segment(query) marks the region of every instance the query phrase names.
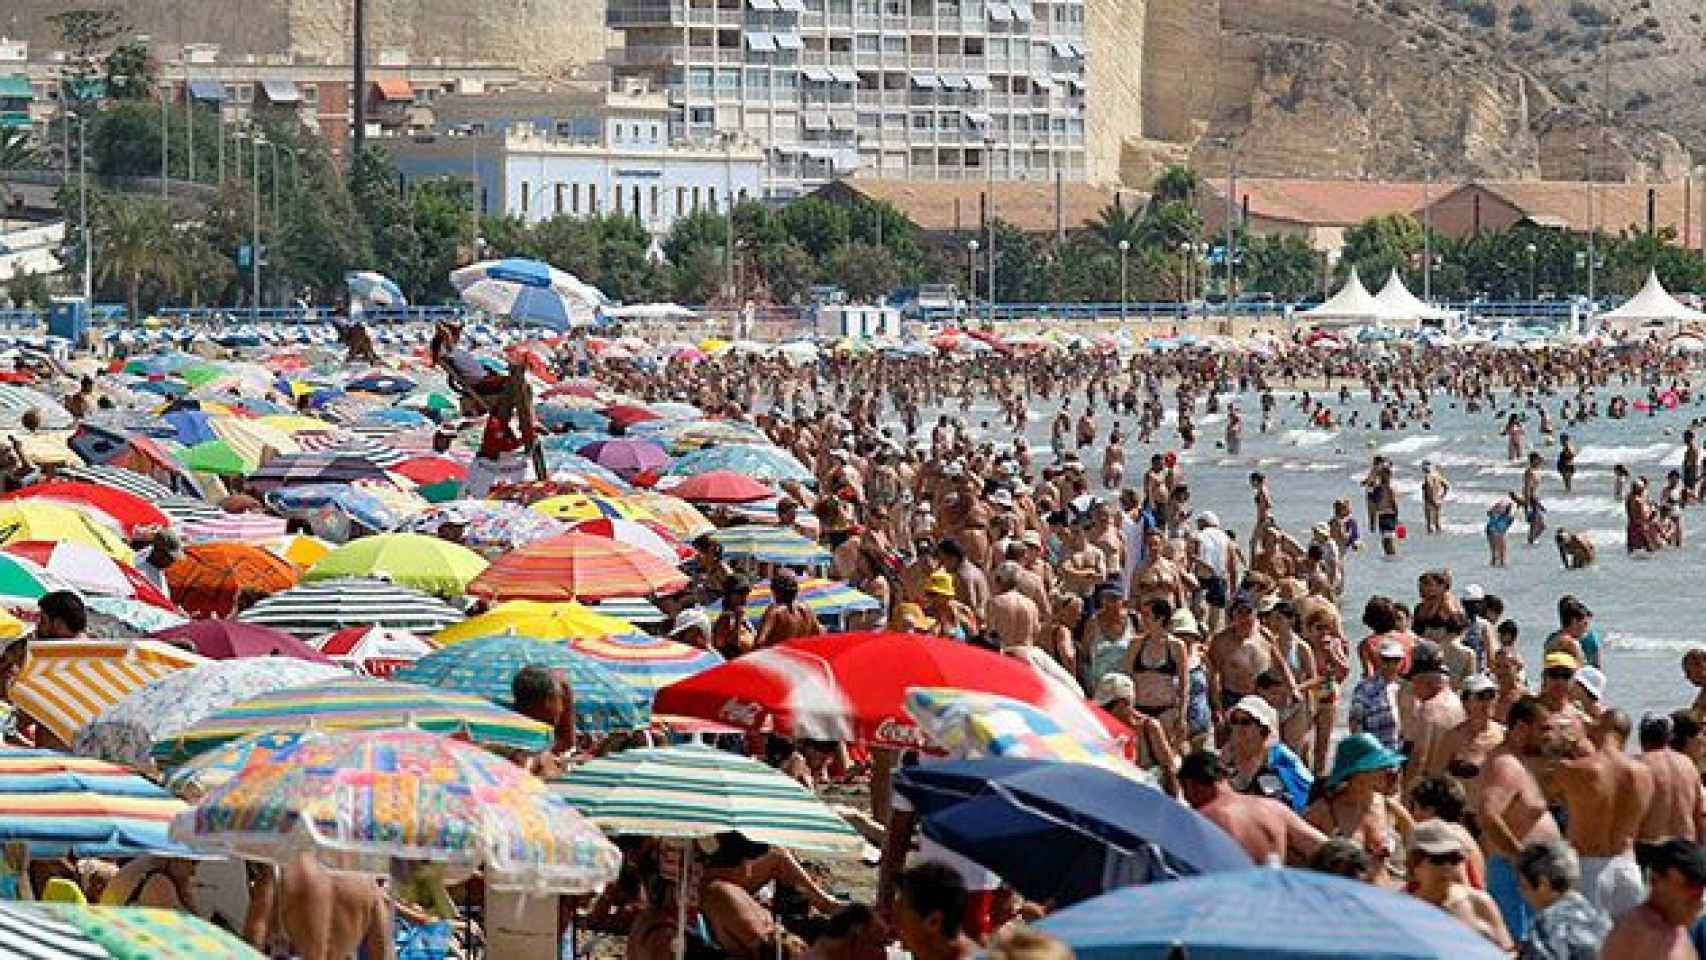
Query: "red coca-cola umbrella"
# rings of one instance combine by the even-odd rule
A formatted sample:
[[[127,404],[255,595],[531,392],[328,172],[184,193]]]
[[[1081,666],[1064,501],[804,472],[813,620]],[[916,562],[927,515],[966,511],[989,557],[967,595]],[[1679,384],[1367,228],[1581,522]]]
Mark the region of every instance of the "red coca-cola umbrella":
[[[1026,662],[963,643],[919,635],[893,632],[867,632],[823,636],[790,642],[749,654],[658,690],[653,712],[708,719],[750,731],[821,740],[857,741],[879,746],[915,748],[927,745],[923,735],[905,708],[905,694],[914,687],[944,687],[1001,694],[1038,707],[1069,729],[1093,736],[1131,737],[1131,731],[1069,689],[1045,678]]]
[[[772,489],[748,476],[728,470],[712,470],[692,476],[667,490],[670,495],[694,503],[746,503],[770,498],[776,495]]]
[[[76,481],[50,481],[27,486],[0,497],[4,500],[40,499],[94,511],[120,528],[127,537],[134,535],[138,527],[164,528],[171,525],[171,519],[150,501],[136,494],[101,484]]]

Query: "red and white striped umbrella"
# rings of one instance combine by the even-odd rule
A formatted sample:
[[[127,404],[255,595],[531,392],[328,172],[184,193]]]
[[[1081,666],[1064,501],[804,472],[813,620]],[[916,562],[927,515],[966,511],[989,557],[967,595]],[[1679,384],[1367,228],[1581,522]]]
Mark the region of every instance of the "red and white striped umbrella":
[[[370,676],[387,678],[398,668],[437,650],[436,644],[411,632],[380,626],[353,626],[330,633],[311,641],[312,645],[336,663]]]
[[[574,531],[624,542],[642,549],[673,565],[684,562],[694,556],[694,551],[660,523],[654,520],[631,520],[605,518],[579,522],[570,528]]]
[[[131,565],[116,560],[100,549],[76,542],[35,540],[13,542],[4,548],[6,552],[33,561],[84,593],[134,600],[168,611],[177,611],[175,604]]]

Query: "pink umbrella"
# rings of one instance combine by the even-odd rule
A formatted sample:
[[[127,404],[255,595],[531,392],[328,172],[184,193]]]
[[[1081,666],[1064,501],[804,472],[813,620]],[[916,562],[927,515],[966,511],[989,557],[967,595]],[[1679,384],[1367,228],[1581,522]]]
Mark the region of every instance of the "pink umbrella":
[[[153,638],[188,646],[201,655],[214,659],[235,659],[248,657],[281,656],[319,663],[333,663],[329,657],[293,636],[272,628],[238,621],[213,619],[195,621],[151,634]]]
[[[660,470],[670,464],[670,459],[660,446],[649,440],[626,438],[618,438],[592,442],[580,448],[579,454],[626,477],[648,470]]]

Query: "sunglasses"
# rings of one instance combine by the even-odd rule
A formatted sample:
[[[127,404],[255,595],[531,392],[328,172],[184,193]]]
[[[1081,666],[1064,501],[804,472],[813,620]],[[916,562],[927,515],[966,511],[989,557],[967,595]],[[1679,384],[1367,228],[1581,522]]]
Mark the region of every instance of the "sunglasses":
[[[1425,854],[1422,859],[1431,865],[1440,866],[1458,865],[1463,863],[1465,858],[1462,853],[1452,852],[1454,853]]]
[[[1561,667],[1544,669],[1542,676],[1546,680],[1571,681],[1574,677],[1575,671],[1569,668]]]

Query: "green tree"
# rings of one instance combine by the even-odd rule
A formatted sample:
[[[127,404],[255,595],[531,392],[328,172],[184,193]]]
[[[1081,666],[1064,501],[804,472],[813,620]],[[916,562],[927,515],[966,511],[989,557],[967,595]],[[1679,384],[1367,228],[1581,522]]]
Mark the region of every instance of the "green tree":
[[[1347,274],[1354,265],[1366,284],[1381,284],[1392,270],[1409,271],[1414,257],[1422,252],[1424,244],[1421,224],[1413,217],[1406,214],[1393,214],[1372,218],[1346,230],[1344,237],[1345,242],[1340,267],[1341,276]]]
[[[14,308],[34,307],[40,309],[45,309],[51,301],[51,289],[46,276],[25,269],[14,274],[6,286],[7,297]]]
[[[354,157],[349,175],[350,192],[356,214],[368,230],[373,258],[372,268],[394,278],[411,302],[422,302],[431,284],[422,263],[422,242],[414,226],[411,208],[401,193],[396,170],[382,150],[370,147]]]
[[[825,273],[828,279],[842,288],[853,302],[872,303],[891,292],[901,281],[902,271],[893,254],[885,248],[860,241],[852,241],[835,251],[825,265]]]
[[[1003,303],[1026,302],[1038,302],[1047,299],[1047,255],[1043,241],[997,218],[994,223],[996,242],[995,271],[996,300]],[[980,272],[987,267],[988,260],[987,251],[980,251],[978,256]],[[981,283],[979,289],[987,289]]]
[[[1320,256],[1299,236],[1252,236],[1243,248],[1240,286],[1243,290],[1267,292],[1282,300],[1296,300],[1305,298],[1320,288]]]
[[[420,249],[415,281],[420,302],[441,302],[455,295],[447,278],[455,267],[459,251],[468,247],[474,238],[468,215],[471,199],[469,192],[471,184],[459,178],[442,178],[416,183],[410,193],[411,223]]]
[[[1109,204],[1101,209],[1088,226],[1088,231],[1103,245],[1112,249],[1117,249],[1119,242],[1124,240],[1133,248],[1141,243],[1143,217],[1139,212],[1128,209],[1121,204]]]
[[[81,8],[62,11],[47,18],[60,32],[61,45],[66,54],[60,71],[67,107],[78,113],[97,99],[95,81],[102,79],[102,68],[115,39],[131,30],[128,21],[119,10],[111,8]]]
[[[650,302],[669,298],[670,278],[666,271],[650,258],[651,236],[635,217],[612,214],[595,221],[600,247],[596,273],[582,277],[596,284],[608,296],[627,302]]]
[[[702,249],[715,249],[719,257],[724,246],[727,230],[726,220],[722,215],[706,210],[700,210],[678,219],[663,243],[663,249],[668,260],[672,263],[679,264],[694,251]]]
[[[130,39],[117,45],[107,57],[104,64],[104,77],[109,97],[116,100],[130,100],[154,97],[158,69],[147,44],[138,39]]]
[[[1120,259],[1117,249],[1111,250],[1092,232],[1070,238],[1064,245],[1058,245],[1048,258],[1047,299],[1052,301],[1073,302],[1118,302],[1120,294]],[[1128,285],[1130,279],[1128,258]]]
[[[538,259],[594,283],[600,268],[602,241],[600,225],[597,220],[563,214],[533,225],[533,248]]]
[[[0,171],[32,168],[40,164],[40,154],[33,134],[29,129],[0,128]]]
[[[822,263],[826,262],[829,256],[851,238],[851,217],[847,208],[816,196],[807,196],[791,203],[781,211],[781,221],[788,235]]]
[[[156,281],[169,288],[183,275],[183,265],[170,238],[173,232],[171,217],[164,204],[152,197],[114,196],[103,202],[92,228],[97,253],[93,258],[97,275],[103,282],[120,283],[125,287],[129,316],[134,320],[140,318],[140,291],[144,281]]]
[[[804,247],[791,241],[784,242],[761,249],[758,255],[758,265],[773,299],[778,303],[789,304],[802,301],[819,276],[819,266]]]
[[[1193,207],[1182,201],[1173,201],[1157,205],[1152,203],[1146,210],[1140,222],[1138,236],[1133,245],[1158,248],[1169,253],[1176,251],[1185,243],[1195,242],[1202,232],[1203,226],[1201,217]]]
[[[1165,169],[1153,184],[1150,202],[1151,206],[1156,207],[1174,203],[1192,204],[1201,188],[1201,178],[1193,169],[1182,165],[1172,165]]]
[[[687,251],[678,258],[671,258],[674,265],[674,299],[679,303],[702,304],[714,300],[722,286],[724,278],[723,258],[720,248],[701,246]]]

